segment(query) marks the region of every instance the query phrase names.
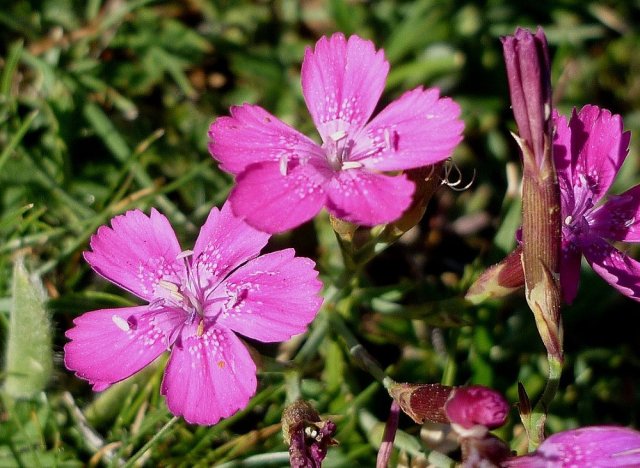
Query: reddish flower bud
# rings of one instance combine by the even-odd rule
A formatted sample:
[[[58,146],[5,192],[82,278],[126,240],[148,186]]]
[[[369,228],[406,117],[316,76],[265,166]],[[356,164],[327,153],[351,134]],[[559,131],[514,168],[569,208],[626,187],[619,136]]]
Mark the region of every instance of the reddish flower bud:
[[[503,425],[509,410],[509,405],[505,398],[498,392],[486,387],[480,386],[456,387],[445,404],[445,409],[446,415],[451,422],[464,428],[469,429],[475,426],[483,426],[487,428],[492,429]]]

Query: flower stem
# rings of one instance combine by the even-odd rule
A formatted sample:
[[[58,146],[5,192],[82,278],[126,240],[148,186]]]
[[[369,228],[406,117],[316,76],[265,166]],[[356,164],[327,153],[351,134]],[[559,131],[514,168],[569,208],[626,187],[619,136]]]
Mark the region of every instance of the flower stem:
[[[371,355],[356,338],[344,322],[341,316],[337,313],[329,310],[329,319],[333,328],[345,341],[351,355],[357,364],[364,370],[368,372],[377,380],[386,386],[390,384],[391,380]]]
[[[546,420],[548,409],[556,394],[558,389],[562,371],[562,360],[552,355],[548,355],[549,376],[543,393],[539,400],[536,404],[531,414],[529,431],[529,451],[535,450],[544,439],[544,427]]]
[[[123,466],[123,468],[129,468],[133,467],[135,463],[141,456],[161,439],[176,422],[180,419],[178,416],[175,416],[170,420],[141,448],[137,452],[131,456]]]

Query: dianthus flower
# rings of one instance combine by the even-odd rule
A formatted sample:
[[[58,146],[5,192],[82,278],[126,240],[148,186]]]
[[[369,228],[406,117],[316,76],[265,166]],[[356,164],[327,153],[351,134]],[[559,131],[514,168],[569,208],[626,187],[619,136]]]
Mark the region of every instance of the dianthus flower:
[[[79,377],[89,381],[98,392],[142,369],[167,350],[171,353],[160,388],[170,411],[191,423],[210,425],[246,406],[256,390],[256,367],[248,351],[235,333],[264,342],[282,341],[304,331],[319,309],[322,300],[317,295],[321,286],[312,260],[294,256],[294,249],[287,249],[258,256],[270,236],[249,226],[225,205],[220,211],[214,207],[202,228],[192,251],[182,251],[167,218],[154,209],[149,217],[137,209],[112,219],[111,227],[101,226],[90,242],[91,251],[85,252],[85,259],[98,274],[148,302],[147,305],[90,311],[73,320],[75,327],[65,333],[71,341],[65,345],[65,365]]]
[[[554,156],[561,192],[562,236],[562,255],[560,273],[563,297],[566,302],[572,302],[577,292],[580,270],[580,260],[583,253],[590,265],[604,280],[628,297],[640,301],[640,264],[611,245],[610,241],[640,242],[640,185],[634,187],[620,195],[610,197],[605,203],[600,203],[613,181],[628,153],[630,133],[624,131],[621,117],[589,104],[579,111],[574,111],[569,121],[560,115],[555,115],[556,135],[554,142]]]
[[[384,87],[389,67],[382,50],[376,51],[374,44],[355,35],[346,39],[341,33],[319,39],[314,50],[307,48],[301,70],[302,89],[306,103],[322,141],[321,146],[258,106],[246,104],[231,108],[229,117],[220,117],[211,125],[209,150],[224,170],[236,176],[236,185],[230,195],[231,206],[237,215],[246,217],[248,223],[267,232],[280,232],[297,226],[314,217],[324,206],[336,217],[352,223],[370,226],[395,221],[411,204],[415,184],[404,175],[387,175],[383,172],[393,172],[426,166],[447,159],[460,141],[463,128],[459,106],[449,98],[440,98],[438,89],[415,88],[391,103],[370,120]]]
[[[553,152],[561,196],[561,214],[562,222],[560,276],[562,294],[564,302],[571,303],[576,295],[579,282],[581,258],[583,254],[591,267],[607,282],[623,294],[640,302],[640,263],[613,246],[612,242],[640,242],[640,185],[635,186],[621,194],[610,196],[603,202],[606,193],[611,186],[628,153],[630,133],[624,132],[622,118],[596,106],[588,105],[579,110],[575,110],[569,120],[554,112],[555,135],[553,145]],[[503,296],[524,284],[520,247],[499,264],[486,271],[469,290],[467,297],[473,300],[487,296]]]

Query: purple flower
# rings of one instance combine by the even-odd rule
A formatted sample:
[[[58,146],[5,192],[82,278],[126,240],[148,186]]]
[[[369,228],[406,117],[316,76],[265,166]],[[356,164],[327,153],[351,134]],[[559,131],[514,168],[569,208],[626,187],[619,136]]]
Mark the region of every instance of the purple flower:
[[[231,206],[237,215],[246,217],[248,223],[266,232],[278,232],[295,227],[312,218],[325,206],[334,216],[355,224],[374,225],[395,221],[411,204],[414,185],[405,175],[388,175],[382,174],[426,166],[446,159],[461,140],[463,122],[459,119],[460,109],[450,98],[439,98],[439,90],[419,87],[402,95],[369,121],[383,91],[389,67],[382,50],[376,51],[373,43],[356,36],[346,39],[342,33],[320,39],[313,50],[306,50],[301,72],[302,88],[306,103],[322,140],[322,146],[295,130],[260,107],[247,104],[231,108],[231,116],[218,118],[210,127],[210,152],[224,170],[235,175],[237,184],[230,196]]]
[[[640,466],[640,432],[622,427],[592,426],[558,433],[551,436],[544,441],[534,453],[523,456],[511,458],[503,462],[502,466],[509,467],[536,468],[601,467],[635,467]]]
[[[65,333],[71,341],[65,345],[65,365],[79,377],[89,381],[98,392],[142,369],[168,349],[171,353],[161,387],[170,411],[191,423],[211,425],[246,406],[256,389],[256,367],[247,350],[235,333],[266,342],[280,341],[302,332],[318,311],[322,300],[316,295],[321,287],[312,260],[294,257],[293,248],[258,256],[269,237],[233,215],[226,204],[221,211],[214,207],[202,228],[192,251],[182,251],[167,219],[154,209],[149,217],[137,209],[112,219],[110,227],[103,225],[91,239],[91,251],[85,252],[85,259],[97,273],[148,302],[146,305],[87,312],[74,320],[75,327]]]
[[[610,197],[605,203],[600,203],[612,183],[628,152],[630,133],[624,131],[621,117],[594,106],[588,105],[573,113],[568,123],[564,117],[555,114],[556,133],[554,141],[554,156],[561,191],[562,239],[561,281],[564,301],[571,302],[575,297],[579,283],[580,261],[582,253],[590,265],[602,278],[623,294],[640,302],[640,264],[611,245],[610,241],[640,242],[640,185],[634,187],[620,195]]]

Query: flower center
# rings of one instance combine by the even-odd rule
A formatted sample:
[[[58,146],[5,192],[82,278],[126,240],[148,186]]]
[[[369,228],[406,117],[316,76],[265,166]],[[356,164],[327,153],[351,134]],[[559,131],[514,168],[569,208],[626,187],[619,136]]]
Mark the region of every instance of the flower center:
[[[202,284],[201,277],[193,266],[192,258],[193,252],[188,250],[181,252],[175,259],[184,261],[184,273],[180,279],[180,283],[173,282],[163,279],[159,281],[156,290],[156,298],[150,303],[150,308],[171,307],[184,310],[186,317],[186,323],[193,324],[197,319],[198,323],[197,333],[200,337],[204,330],[205,319],[209,319],[213,317],[205,317],[205,312],[210,305],[225,299],[220,297],[211,297],[216,288],[209,283]]]
[[[571,238],[575,239],[580,237],[584,233],[588,232],[590,215],[593,210],[594,205],[593,200],[593,193],[589,186],[587,179],[583,175],[579,175],[576,186],[573,188],[574,198],[573,210],[571,214],[567,215],[563,221],[562,227],[563,233],[563,237],[567,239]]]

